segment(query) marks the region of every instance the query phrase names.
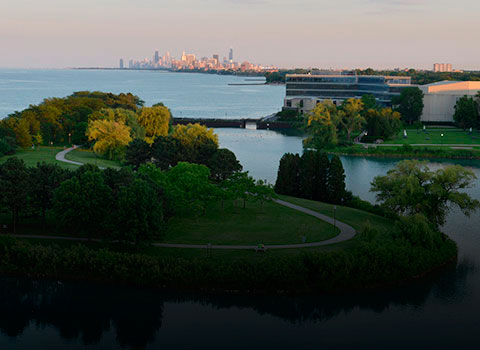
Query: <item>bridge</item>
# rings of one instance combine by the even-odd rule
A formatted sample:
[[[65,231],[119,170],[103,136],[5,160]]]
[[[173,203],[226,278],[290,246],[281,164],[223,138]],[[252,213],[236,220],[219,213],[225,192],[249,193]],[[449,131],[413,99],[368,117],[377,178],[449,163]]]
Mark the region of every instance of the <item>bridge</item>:
[[[226,119],[196,118],[173,118],[172,122],[174,126],[175,125],[183,125],[197,123],[206,126],[210,128],[240,128],[264,130],[273,129],[289,129],[293,126],[290,123],[276,120],[273,114],[269,116],[257,119],[253,118],[231,119]]]

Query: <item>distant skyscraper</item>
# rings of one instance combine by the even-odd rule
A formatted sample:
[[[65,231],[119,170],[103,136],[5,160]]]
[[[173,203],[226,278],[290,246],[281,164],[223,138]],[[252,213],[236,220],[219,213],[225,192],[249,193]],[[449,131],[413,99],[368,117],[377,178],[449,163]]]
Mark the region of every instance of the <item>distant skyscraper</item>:
[[[157,64],[159,61],[159,51],[155,51],[154,60],[154,64]]]
[[[435,63],[433,68],[434,72],[451,72],[453,71],[452,66],[452,64],[446,63]]]
[[[233,48],[230,48],[229,55],[229,61],[233,61]]]
[[[120,69],[124,69],[124,60],[122,59],[120,59],[119,64]]]

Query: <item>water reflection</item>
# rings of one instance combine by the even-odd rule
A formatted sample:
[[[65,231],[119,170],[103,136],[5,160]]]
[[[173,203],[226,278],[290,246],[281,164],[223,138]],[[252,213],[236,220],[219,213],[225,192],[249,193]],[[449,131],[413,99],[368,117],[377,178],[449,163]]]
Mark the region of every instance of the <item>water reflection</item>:
[[[451,265],[426,279],[398,288],[391,288],[387,291],[375,290],[352,294],[334,295],[324,295],[312,297],[268,296],[200,296],[171,294],[125,287],[115,287],[92,284],[50,281],[34,281],[16,278],[0,278],[0,332],[9,338],[19,338],[29,329],[53,327],[57,330],[60,338],[80,343],[85,346],[100,344],[105,334],[113,332],[117,346],[133,349],[142,349],[162,342],[168,335],[160,333],[163,317],[172,317],[164,312],[166,303],[170,305],[168,309],[173,315],[182,313],[185,308],[188,316],[202,318],[203,323],[190,323],[186,319],[181,332],[187,334],[203,333],[213,332],[209,327],[208,312],[203,315],[194,314],[200,305],[217,311],[221,310],[227,319],[237,317],[239,310],[253,310],[259,318],[266,315],[281,320],[294,327],[305,325],[328,325],[332,319],[355,312],[368,313],[383,313],[395,306],[400,306],[415,310],[422,309],[427,301],[432,298],[443,303],[448,303],[453,297],[456,303],[461,303],[464,295],[465,286],[472,277],[475,271],[474,265],[467,260],[463,260],[457,266]],[[182,342],[194,346],[195,339],[182,338]]]

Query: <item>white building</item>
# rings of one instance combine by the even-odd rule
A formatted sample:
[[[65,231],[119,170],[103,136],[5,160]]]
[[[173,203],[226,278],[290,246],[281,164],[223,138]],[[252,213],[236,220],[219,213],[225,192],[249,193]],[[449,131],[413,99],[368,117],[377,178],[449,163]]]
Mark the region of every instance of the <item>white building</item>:
[[[480,81],[443,81],[425,85],[418,87],[424,92],[424,108],[421,120],[423,122],[435,122],[450,123],[454,121],[453,117],[455,110],[455,106],[458,100],[465,95],[470,96],[475,96],[480,90]]]
[[[434,72],[451,72],[453,71],[452,64],[448,63],[435,63],[433,69]]]

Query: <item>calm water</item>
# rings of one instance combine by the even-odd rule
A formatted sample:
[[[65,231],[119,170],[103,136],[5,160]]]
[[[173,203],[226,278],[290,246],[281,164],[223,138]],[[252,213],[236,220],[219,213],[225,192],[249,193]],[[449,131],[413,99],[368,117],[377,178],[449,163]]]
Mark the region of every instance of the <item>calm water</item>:
[[[229,86],[228,83],[246,83],[245,77],[223,76],[208,74],[184,73],[173,73],[161,71],[77,70],[34,70],[0,69],[0,119],[17,110],[22,110],[32,104],[39,104],[44,98],[53,97],[63,97],[82,90],[111,92],[115,93],[130,92],[137,95],[144,100],[147,106],[160,102],[165,103],[176,117],[222,118],[247,118],[264,117],[281,109],[285,92],[284,86],[257,86],[253,85],[241,86]]]
[[[460,249],[458,264],[416,283],[392,290],[372,291],[352,295],[303,297],[255,297],[225,296],[202,297],[180,294],[172,295],[156,291],[78,283],[65,283],[2,277],[0,281],[0,349],[86,349],[129,348],[142,349],[177,348],[236,349],[260,348],[293,349],[341,348],[348,346],[379,348],[434,348],[463,349],[478,348],[480,341],[478,334],[480,327],[480,214],[467,218],[457,212],[452,212],[444,229],[458,244]],[[279,160],[283,152],[301,152],[301,137],[284,135],[276,132],[232,129],[217,129],[222,147],[230,147],[253,176],[274,182]],[[348,188],[364,199],[375,200],[368,190],[374,176],[383,174],[395,164],[396,160],[344,157],[342,161],[346,171]],[[480,178],[480,162],[460,162],[471,168]],[[480,184],[477,180],[477,188],[468,191],[476,198],[480,200]],[[432,168],[443,166],[449,162],[435,162],[430,164]],[[5,102],[0,94],[0,103]]]

